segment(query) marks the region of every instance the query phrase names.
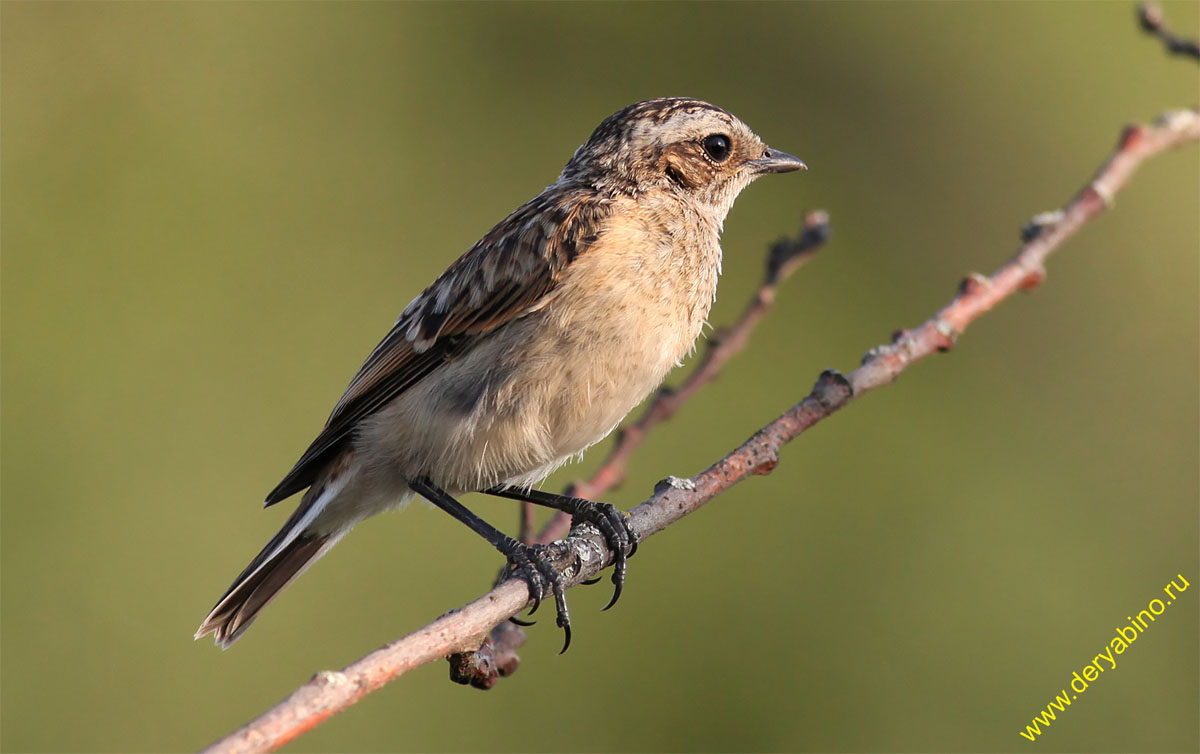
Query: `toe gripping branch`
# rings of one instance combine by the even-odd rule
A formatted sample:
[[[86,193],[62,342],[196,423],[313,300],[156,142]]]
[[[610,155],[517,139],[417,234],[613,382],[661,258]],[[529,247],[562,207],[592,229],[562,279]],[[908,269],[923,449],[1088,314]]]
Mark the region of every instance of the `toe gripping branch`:
[[[627,561],[637,550],[638,538],[627,516],[611,504],[524,488],[510,487],[494,487],[483,492],[491,495],[528,502],[572,514],[572,530],[582,523],[590,523],[601,533],[607,546],[613,553],[614,570],[612,577],[614,592],[604,611],[616,604],[622,592],[627,570]],[[565,639],[562,653],[569,647],[571,636],[569,611],[565,599],[565,586],[562,576],[549,560],[555,553],[549,552],[556,544],[533,546],[513,542],[509,547],[512,554],[506,553],[513,572],[521,572],[529,583],[534,602],[530,615],[539,607],[546,581],[552,586],[557,610],[557,625],[564,629]],[[524,554],[530,557],[532,568],[520,561]],[[540,558],[544,558],[552,576],[547,572]],[[525,622],[513,619],[519,625],[530,625]],[[542,595],[536,594],[539,588],[543,590]],[[544,579],[540,585],[534,585],[540,579]]]
[[[509,576],[519,576],[527,582],[533,604],[530,614],[535,612],[545,597],[553,593],[557,614],[556,623],[564,632],[564,645],[561,652],[565,652],[571,643],[571,622],[565,595],[566,581],[554,561],[567,552],[561,542],[544,545],[526,545],[506,535],[474,514],[453,497],[425,477],[409,481],[411,488],[485,539],[507,558],[508,564],[505,573]],[[636,552],[638,539],[627,517],[610,504],[523,488],[497,487],[485,491],[486,494],[529,502],[569,513],[573,516],[573,529],[581,523],[590,523],[600,531],[608,547],[614,553],[613,596],[605,610],[613,606],[621,595],[627,568],[627,559]],[[530,625],[514,619],[520,625]]]

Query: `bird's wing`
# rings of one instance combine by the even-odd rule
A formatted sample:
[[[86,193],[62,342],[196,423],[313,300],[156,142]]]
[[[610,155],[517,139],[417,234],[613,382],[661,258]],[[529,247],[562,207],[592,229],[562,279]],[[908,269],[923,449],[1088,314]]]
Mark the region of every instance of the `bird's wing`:
[[[594,243],[601,223],[608,213],[609,202],[593,195],[566,196],[560,192],[548,198],[545,193],[519,208],[486,235],[453,264],[405,309],[389,333],[368,357],[332,411],[326,425],[285,478],[267,496],[266,505],[274,504],[310,486],[322,469],[350,439],[358,424],[443,364],[470,350],[480,337],[538,308],[556,287],[568,265]]]

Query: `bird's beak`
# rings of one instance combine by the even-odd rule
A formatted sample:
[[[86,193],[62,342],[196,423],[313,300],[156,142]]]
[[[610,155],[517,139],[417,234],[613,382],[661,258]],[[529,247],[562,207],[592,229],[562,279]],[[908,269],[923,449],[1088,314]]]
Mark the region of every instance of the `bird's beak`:
[[[752,160],[748,163],[757,174],[778,173],[783,173],[807,169],[807,165],[801,160],[789,154],[768,147],[761,158]]]

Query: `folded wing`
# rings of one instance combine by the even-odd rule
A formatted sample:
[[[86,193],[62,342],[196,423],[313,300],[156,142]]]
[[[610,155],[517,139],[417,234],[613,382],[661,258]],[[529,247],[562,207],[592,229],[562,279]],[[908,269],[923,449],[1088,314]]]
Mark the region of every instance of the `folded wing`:
[[[324,428],[284,479],[267,495],[266,505],[274,504],[312,485],[323,467],[350,441],[358,424],[449,361],[469,351],[480,337],[540,307],[554,291],[568,266],[594,243],[609,209],[608,202],[590,192],[548,191],[517,209],[464,254],[406,308],[388,334],[366,360],[334,408]]]

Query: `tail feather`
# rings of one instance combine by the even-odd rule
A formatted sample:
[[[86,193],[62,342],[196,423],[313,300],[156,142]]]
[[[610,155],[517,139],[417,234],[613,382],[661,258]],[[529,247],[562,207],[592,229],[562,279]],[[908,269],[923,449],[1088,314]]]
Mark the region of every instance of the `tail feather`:
[[[217,644],[227,649],[246,631],[262,609],[277,597],[279,593],[331,547],[341,536],[330,534],[301,534],[276,551],[277,543],[273,540],[235,581],[228,591],[214,607],[195,634],[198,639],[212,632]]]
[[[345,452],[336,463],[327,468],[322,479],[308,491],[283,526],[241,573],[210,612],[195,634],[196,640],[212,632],[217,644],[227,649],[241,636],[258,615],[279,593],[334,545],[355,524],[354,520],[344,518],[340,521],[327,515],[328,509],[344,491],[353,474],[346,471],[354,456]]]

